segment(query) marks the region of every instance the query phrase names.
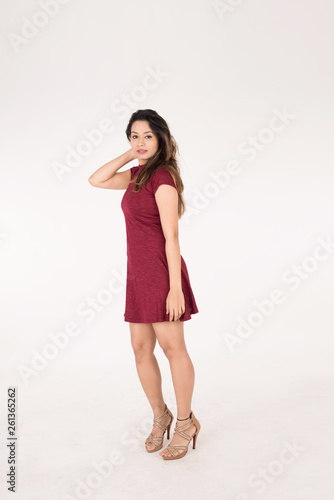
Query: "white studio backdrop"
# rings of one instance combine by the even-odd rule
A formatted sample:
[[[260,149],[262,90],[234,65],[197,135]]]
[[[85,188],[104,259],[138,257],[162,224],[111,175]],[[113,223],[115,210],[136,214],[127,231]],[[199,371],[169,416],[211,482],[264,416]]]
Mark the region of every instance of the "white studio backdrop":
[[[18,473],[16,498],[26,500],[90,498],[119,500],[184,497],[235,500],[290,498],[307,500],[332,498],[330,444],[332,437],[332,383],[334,242],[333,101],[332,29],[333,5],[329,0],[288,2],[255,0],[140,2],[29,0],[2,5],[1,154],[0,243],[1,289],[1,425],[7,430],[7,388],[14,386],[18,392]],[[203,427],[197,446],[166,475],[166,463],[145,453],[142,441],[151,428],[151,413],[136,374],[128,323],[124,322],[126,266],[126,232],[120,204],[124,192],[92,188],[87,179],[97,168],[130,148],[124,132],[133,110],[152,108],[166,119],[180,149],[180,164],[187,210],[179,224],[181,253],[186,261],[199,312],[185,326],[186,342],[197,373],[193,403]],[[161,365],[165,396],[176,413],[168,362],[157,345],[156,354]],[[295,439],[300,444],[293,463],[271,466],[282,448]],[[5,481],[8,468],[5,437],[1,442],[1,498],[11,498]],[[94,466],[115,450],[114,464],[107,478]],[[267,478],[248,479],[261,467],[272,469]]]

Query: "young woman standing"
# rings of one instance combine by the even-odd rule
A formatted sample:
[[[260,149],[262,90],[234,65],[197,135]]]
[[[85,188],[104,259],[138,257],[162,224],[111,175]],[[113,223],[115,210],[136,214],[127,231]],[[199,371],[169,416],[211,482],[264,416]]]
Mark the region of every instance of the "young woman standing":
[[[181,458],[187,453],[189,443],[193,438],[193,449],[201,426],[191,410],[191,403],[194,385],[195,372],[185,344],[183,324],[198,312],[185,261],[181,255],[178,237],[178,221],[186,210],[182,194],[184,188],[176,158],[178,148],[165,120],[152,109],[135,111],[132,115],[125,132],[132,148],[101,167],[90,176],[89,181],[95,187],[126,190],[121,202],[126,224],[127,242],[127,276],[124,320],[129,322],[131,341],[139,379],[153,411],[153,428],[145,443],[148,453],[162,449],[165,431],[169,440],[171,425],[174,417],[163,400],[161,374],[154,352],[156,339],[169,361],[177,405],[177,420],[172,441],[160,454],[166,460]],[[116,171],[132,160],[138,160],[139,165],[121,172]]]

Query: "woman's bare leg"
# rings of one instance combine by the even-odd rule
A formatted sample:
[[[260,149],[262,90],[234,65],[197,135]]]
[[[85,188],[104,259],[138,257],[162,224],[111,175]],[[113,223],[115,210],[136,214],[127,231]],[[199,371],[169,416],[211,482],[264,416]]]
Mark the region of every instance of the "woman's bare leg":
[[[193,365],[186,348],[184,337],[184,331],[183,322],[177,321],[152,323],[155,333],[159,343],[169,361],[175,393],[177,405],[177,418],[182,419],[187,419],[191,411],[191,404],[195,378],[195,373]],[[171,443],[176,444],[187,444],[187,440],[176,434],[172,438]],[[192,425],[186,432],[190,436],[195,433],[196,427]],[[171,455],[168,451],[162,450],[159,455]],[[187,422],[180,422],[181,425]]]
[[[154,354],[154,350],[156,343],[156,336],[151,323],[129,323],[130,327],[131,343],[134,352],[137,371],[141,384],[153,411],[154,418],[160,417],[164,413],[165,405],[162,390],[162,381],[161,374],[157,360]],[[163,431],[159,428],[153,425],[152,433],[157,436],[161,436]],[[153,444],[148,444],[147,449],[154,449]]]

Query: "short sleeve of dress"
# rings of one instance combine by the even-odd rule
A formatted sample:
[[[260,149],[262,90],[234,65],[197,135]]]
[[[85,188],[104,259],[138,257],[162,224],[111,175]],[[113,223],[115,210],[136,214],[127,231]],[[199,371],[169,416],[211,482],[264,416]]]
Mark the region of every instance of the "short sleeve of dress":
[[[157,190],[160,185],[165,184],[172,186],[176,188],[176,186],[172,177],[170,173],[167,169],[163,168],[158,168],[154,173],[151,178],[151,183],[153,194],[155,194]]]
[[[138,166],[134,166],[130,168],[131,174],[131,180],[136,176],[139,169],[139,167]]]

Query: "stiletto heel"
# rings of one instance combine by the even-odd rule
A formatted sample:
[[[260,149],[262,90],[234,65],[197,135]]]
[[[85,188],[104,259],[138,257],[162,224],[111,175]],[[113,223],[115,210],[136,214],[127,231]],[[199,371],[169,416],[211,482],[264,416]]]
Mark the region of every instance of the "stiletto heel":
[[[201,428],[201,426],[197,419],[197,424],[199,425],[196,425],[197,429],[196,432],[193,437],[193,449],[195,449],[196,445],[197,438],[200,430]]]
[[[199,422],[194,415],[192,411],[189,418],[186,423],[180,426],[176,425],[174,433],[179,435],[188,441],[188,445],[175,445],[169,444],[165,449],[173,456],[161,456],[165,460],[172,460],[184,457],[186,455],[190,441],[193,439],[193,449],[195,449],[197,439],[201,426]],[[195,432],[191,437],[184,431],[188,429],[193,425],[197,428]]]
[[[169,424],[168,423],[167,430],[167,439],[170,439],[170,431],[171,425],[173,418]]]
[[[157,451],[161,449],[163,445],[164,435],[167,428],[167,439],[169,439],[170,433],[170,428],[174,418],[172,414],[165,403],[165,410],[163,414],[159,417],[153,419],[153,425],[163,430],[163,434],[161,436],[157,436],[151,433],[145,441],[145,445],[150,444],[154,445],[154,448],[150,450],[146,448],[147,452],[151,453]],[[167,427],[163,422],[167,421],[168,416],[171,419]]]
[[[197,448],[196,447],[196,442],[198,434],[198,431],[193,437],[193,449]]]

